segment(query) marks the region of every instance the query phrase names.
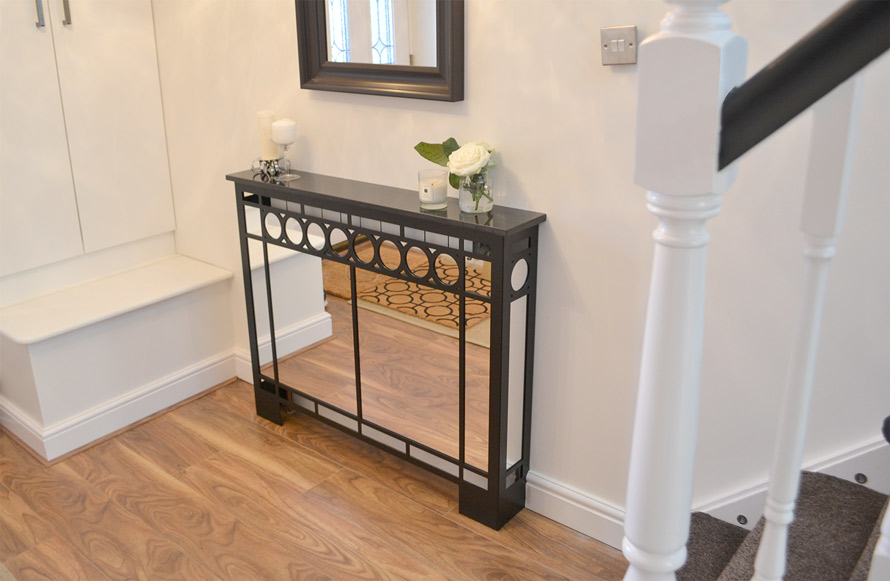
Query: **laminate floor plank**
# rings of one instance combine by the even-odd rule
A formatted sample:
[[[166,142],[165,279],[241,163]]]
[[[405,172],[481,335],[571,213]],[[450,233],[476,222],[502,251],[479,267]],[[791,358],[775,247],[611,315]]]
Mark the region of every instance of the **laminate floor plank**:
[[[162,416],[140,425],[120,435],[119,441],[131,448],[138,449],[141,455],[172,474],[176,474],[190,466],[216,453],[217,449],[200,438],[194,438],[192,434],[164,416]]]
[[[6,486],[0,485],[0,561],[5,561],[32,548],[55,535],[53,529],[17,495],[11,492]]]
[[[378,482],[443,515],[458,506],[458,488],[456,484],[431,474],[427,471],[319,421],[302,414],[286,415],[284,424],[279,426],[257,416],[251,387],[241,381],[212,392],[207,398],[244,417],[252,420],[344,467]]]
[[[302,447],[295,446],[287,439],[253,422],[222,408],[207,398],[202,398],[189,405],[170,412],[165,417],[202,439],[208,444],[246,461],[257,469],[290,479],[296,486],[308,489],[340,469],[339,465],[322,456]]]
[[[101,571],[111,579],[215,579],[210,573],[176,546],[150,528],[142,521],[114,504],[98,490],[74,472],[63,462],[50,467],[43,466],[7,436],[1,435],[0,444],[4,449],[0,462],[0,481],[37,513],[65,540],[86,557]]]
[[[312,549],[320,554],[325,570],[335,570],[340,575],[352,579],[445,580],[435,570],[390,547],[384,539],[365,530],[354,522],[340,518],[305,498],[303,492],[280,478],[254,470],[241,460],[222,453],[189,468],[182,475],[185,482],[219,505],[224,506],[237,518],[261,525],[263,530],[283,534],[294,534],[292,523],[300,523],[299,535],[314,541]]]
[[[19,581],[106,581],[110,578],[100,572],[93,564],[61,538],[56,536],[42,542],[28,550],[4,562],[7,568],[15,577]]]
[[[287,415],[281,427],[256,416],[251,385],[237,381],[48,468],[9,437],[0,433],[0,523],[6,522],[8,556],[0,559],[20,581],[27,579],[263,579],[425,579],[572,579],[580,581],[620,581],[625,565],[620,552],[527,510],[496,532],[457,514],[457,486],[304,414]]]
[[[522,510],[498,532],[458,513],[455,509],[446,515],[451,520],[509,549],[531,557],[536,561],[570,578],[594,581],[609,581],[622,578],[628,564],[620,552],[605,544],[529,510]]]
[[[554,580],[567,578],[527,557],[489,540],[418,504],[405,501],[404,497],[360,475],[344,470],[327,479],[305,494],[307,498],[315,501],[345,519],[353,520],[368,530],[388,539],[397,549],[424,561],[450,579],[501,579]]]
[[[124,444],[112,440],[67,460],[75,471],[81,474],[125,510],[137,515],[150,526],[185,550],[217,576],[229,579],[270,579],[279,578],[300,579],[322,575],[312,564],[313,557],[304,550],[306,546],[295,543],[286,535],[265,529],[263,522],[253,523],[249,514],[243,519],[232,517],[227,507],[215,504],[175,476],[171,475]],[[318,539],[310,538],[315,545]]]

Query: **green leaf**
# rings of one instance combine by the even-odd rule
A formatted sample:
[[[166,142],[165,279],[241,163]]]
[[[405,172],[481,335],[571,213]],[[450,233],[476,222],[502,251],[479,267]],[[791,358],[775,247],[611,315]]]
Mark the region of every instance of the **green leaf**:
[[[455,151],[460,147],[457,141],[452,137],[443,142],[442,144],[445,155],[448,157]]]
[[[452,187],[457,190],[460,188],[460,183],[462,178],[456,174],[450,173],[449,176],[449,182]]]
[[[424,142],[420,142],[415,146],[415,150],[423,157],[428,160],[441,166],[447,166],[448,158],[448,154],[445,153],[445,147],[441,144],[433,144]]]

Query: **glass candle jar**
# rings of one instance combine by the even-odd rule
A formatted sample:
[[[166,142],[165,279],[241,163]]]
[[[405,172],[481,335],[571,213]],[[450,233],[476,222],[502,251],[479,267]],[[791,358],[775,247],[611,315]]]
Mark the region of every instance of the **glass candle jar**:
[[[418,189],[421,209],[434,210],[438,210],[446,208],[447,204],[447,193],[449,181],[448,170],[444,168],[435,168],[422,170],[418,172]]]

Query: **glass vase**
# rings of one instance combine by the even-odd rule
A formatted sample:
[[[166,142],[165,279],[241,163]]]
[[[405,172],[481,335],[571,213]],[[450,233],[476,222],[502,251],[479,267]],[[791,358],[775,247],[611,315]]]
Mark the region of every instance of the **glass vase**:
[[[459,206],[461,211],[467,213],[485,213],[491,211],[493,204],[492,189],[489,180],[489,176],[488,169],[486,168],[473,175],[462,177],[460,182],[459,195]]]

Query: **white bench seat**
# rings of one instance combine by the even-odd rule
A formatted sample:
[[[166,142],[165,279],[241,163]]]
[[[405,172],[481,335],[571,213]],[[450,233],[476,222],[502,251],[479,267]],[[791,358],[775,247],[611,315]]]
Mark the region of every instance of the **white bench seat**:
[[[183,256],[175,256],[139,268],[88,282],[0,309],[0,332],[15,343],[29,345],[161,302],[167,299],[232,278],[230,271]]]
[[[232,351],[232,322],[230,296],[231,272],[184,256],[173,256],[131,270],[96,279],[0,308],[0,423],[49,461],[90,443],[231,378],[235,373]]]

